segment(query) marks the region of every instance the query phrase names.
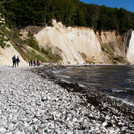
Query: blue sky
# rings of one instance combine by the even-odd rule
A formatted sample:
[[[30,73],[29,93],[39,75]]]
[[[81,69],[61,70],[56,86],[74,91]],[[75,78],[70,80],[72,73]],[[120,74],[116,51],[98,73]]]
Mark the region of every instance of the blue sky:
[[[134,12],[134,0],[79,0],[85,3],[94,4],[100,5],[104,5],[110,7],[119,8],[123,8],[127,10],[128,11]]]

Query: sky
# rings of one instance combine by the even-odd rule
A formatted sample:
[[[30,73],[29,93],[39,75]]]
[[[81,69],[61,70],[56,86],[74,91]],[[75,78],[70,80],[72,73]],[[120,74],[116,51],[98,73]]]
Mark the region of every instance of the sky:
[[[79,0],[85,3],[91,4],[104,5],[108,7],[119,8],[123,8],[127,10],[128,11],[134,12],[134,0]]]

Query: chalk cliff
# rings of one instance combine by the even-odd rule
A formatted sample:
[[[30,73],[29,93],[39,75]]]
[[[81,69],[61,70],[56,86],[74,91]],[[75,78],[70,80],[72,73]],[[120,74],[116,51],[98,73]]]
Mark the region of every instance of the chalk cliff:
[[[134,64],[134,32],[133,30],[130,38],[128,49],[127,52],[127,58],[130,63]]]
[[[117,64],[120,63],[126,64],[130,62],[130,60],[128,60],[127,53],[129,47],[129,43],[131,36],[132,31],[131,30],[126,33],[122,34],[121,34],[116,31],[97,31],[96,34],[101,45],[101,50],[103,51],[104,55],[104,62],[107,63]]]
[[[61,61],[65,64],[82,64],[86,62],[92,63],[91,62],[99,63],[103,63],[103,54],[101,50],[101,46],[93,30],[89,28],[85,28],[75,27],[74,28],[70,27],[65,27],[62,23],[58,23],[55,21],[53,21],[53,23],[54,27],[47,27],[42,30],[35,35],[36,39],[38,42],[40,47],[44,48],[51,47],[53,52],[53,53],[57,53],[61,56],[63,60]]]
[[[39,46],[44,48],[51,47],[53,52],[53,53],[57,53],[61,56],[63,60],[61,61],[65,64],[69,63],[71,64],[75,64],[77,63],[82,64],[86,62],[87,63],[101,63],[120,64],[125,64],[132,63],[127,53],[130,53],[131,56],[131,52],[127,52],[129,47],[129,43],[131,36],[131,31],[126,32],[128,33],[120,34],[116,31],[98,31],[94,32],[94,30],[90,28],[76,27],[66,27],[59,22],[53,21],[53,27],[47,27],[38,32],[35,36],[39,44]],[[133,40],[130,41],[133,42]]]
[[[8,44],[11,46],[3,48],[0,47],[0,65],[3,66],[12,66],[12,58],[14,55],[19,56],[20,62],[19,66],[24,66],[28,65],[26,61],[24,61],[20,54],[19,55],[19,51],[18,53],[17,51],[12,45],[9,41]]]
[[[33,31],[35,38],[37,41],[41,49],[49,49],[53,52],[51,53],[61,56],[62,60],[59,61],[60,63],[65,64],[78,64],[93,63],[97,63],[118,64],[126,64],[130,63],[134,64],[134,44],[133,46],[134,38],[134,31],[131,30],[126,33],[122,34],[121,34],[116,31],[94,31],[94,30],[90,28],[78,27],[67,27],[65,26],[61,23],[54,20],[53,21],[53,26],[49,26],[36,28],[32,28],[32,27],[28,29],[26,28],[21,30],[21,38],[23,39],[27,38],[28,33]],[[14,54],[19,55],[21,59],[21,65],[25,65],[27,64],[22,58],[20,54],[16,51],[12,45],[9,45],[12,47],[6,48],[4,49],[0,48],[0,65],[11,65],[12,63],[11,59]],[[23,44],[21,50],[22,52],[24,47],[26,52],[27,47]],[[25,54],[31,53],[29,49]],[[39,55],[43,57],[42,53]],[[32,49],[31,51],[37,51]]]

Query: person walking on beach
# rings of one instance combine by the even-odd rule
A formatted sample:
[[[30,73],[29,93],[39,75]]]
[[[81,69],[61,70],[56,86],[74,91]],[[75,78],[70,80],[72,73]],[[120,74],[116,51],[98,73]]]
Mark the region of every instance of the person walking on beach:
[[[36,61],[34,59],[34,66],[36,66]]]
[[[37,66],[41,65],[39,64],[39,60],[37,60]]]
[[[17,66],[19,66],[19,62],[20,62],[19,56],[18,55],[16,60]]]
[[[16,58],[15,54],[12,58],[13,63],[13,67],[16,67]]]
[[[33,64],[33,60],[30,60],[29,62],[29,66],[32,66]]]

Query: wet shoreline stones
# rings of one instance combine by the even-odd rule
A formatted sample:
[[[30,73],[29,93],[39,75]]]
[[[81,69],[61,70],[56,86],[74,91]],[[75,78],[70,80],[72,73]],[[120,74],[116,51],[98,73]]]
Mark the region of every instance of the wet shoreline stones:
[[[53,134],[95,134],[106,133],[110,134],[121,133],[134,133],[134,125],[133,114],[130,109],[124,108],[127,111],[123,110],[121,111],[120,109],[115,107],[120,107],[120,104],[124,106],[120,101],[118,106],[118,102],[114,102],[113,100],[110,100],[102,94],[96,93],[92,88],[89,93],[88,93],[81,89],[77,93],[75,89],[79,88],[77,84],[73,87],[69,88],[69,86],[64,83],[65,87],[61,86],[55,78],[52,73],[54,67],[40,68],[15,68],[15,69],[8,67],[0,67],[0,105],[0,133],[5,134]],[[130,112],[128,116],[126,112]]]
[[[97,110],[103,115],[101,119],[101,117],[96,119],[95,116],[89,116],[89,120],[90,119],[95,121],[99,119],[102,124],[108,129],[110,127],[112,132],[112,128],[117,128],[120,130],[116,132],[121,133],[133,133],[134,131],[134,106],[132,106],[128,104],[123,103],[121,100],[117,100],[105,94],[101,91],[100,92],[95,90],[96,89],[88,89],[88,91],[82,87],[81,87],[76,83],[67,83],[56,78],[54,74],[51,72],[53,71],[57,69],[57,70],[65,68],[65,66],[55,66],[49,67],[51,66],[47,66],[40,69],[43,77],[43,72],[45,75],[48,74],[50,75],[47,75],[49,79],[55,81],[55,83],[59,84],[62,88],[67,90],[67,91],[72,93],[76,92],[79,93],[80,98],[83,100],[83,103],[79,103],[84,106],[91,110],[93,107]],[[92,107],[88,107],[89,104]],[[106,122],[106,120],[105,117],[108,118]],[[36,71],[38,72],[37,69]]]

